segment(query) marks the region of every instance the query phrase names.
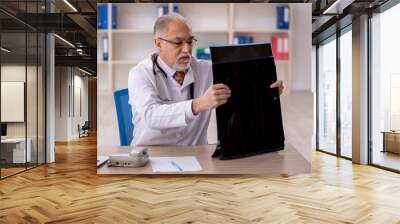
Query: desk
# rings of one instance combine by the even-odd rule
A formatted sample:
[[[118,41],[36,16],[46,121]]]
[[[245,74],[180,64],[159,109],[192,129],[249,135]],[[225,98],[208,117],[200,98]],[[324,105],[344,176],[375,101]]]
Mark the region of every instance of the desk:
[[[31,139],[27,137],[27,143],[26,155],[25,152],[25,138],[8,138],[4,139],[1,139],[2,148],[1,155],[3,159],[5,159],[6,163],[25,163],[25,159],[27,156],[27,162],[31,162]]]
[[[390,152],[400,154],[400,131],[384,131],[380,133],[383,133],[383,148],[382,152]]]
[[[153,172],[150,162],[146,164],[146,166],[138,168],[116,167],[109,167],[105,164],[97,169],[97,174],[125,174],[138,175],[142,174],[157,175],[172,174],[176,175],[185,174],[239,174],[284,176],[303,173],[307,173],[311,172],[311,164],[302,157],[293,147],[289,145],[282,151],[269,153],[233,160],[220,160],[217,158],[212,158],[211,156],[215,149],[215,145],[208,145],[204,146],[168,146],[148,147],[150,157],[155,156],[196,156],[202,168],[202,171],[178,173],[177,172],[169,173]],[[98,148],[98,156],[107,156],[113,153],[128,153],[132,149],[129,147],[105,147],[101,148]]]

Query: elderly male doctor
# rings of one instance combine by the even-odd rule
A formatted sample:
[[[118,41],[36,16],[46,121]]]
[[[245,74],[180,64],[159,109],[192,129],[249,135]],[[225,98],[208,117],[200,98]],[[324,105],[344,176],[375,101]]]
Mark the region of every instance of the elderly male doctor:
[[[212,66],[210,62],[196,59],[192,57],[192,49],[196,40],[193,36],[191,28],[185,18],[178,14],[172,13],[158,18],[154,26],[154,40],[156,53],[142,61],[130,71],[128,84],[129,92],[129,102],[132,107],[134,130],[132,145],[138,146],[149,145],[202,145],[207,144],[207,130],[212,109],[226,103],[231,94],[229,87],[223,84],[213,84]],[[278,88],[282,93],[283,87],[282,80],[271,84],[271,88]]]

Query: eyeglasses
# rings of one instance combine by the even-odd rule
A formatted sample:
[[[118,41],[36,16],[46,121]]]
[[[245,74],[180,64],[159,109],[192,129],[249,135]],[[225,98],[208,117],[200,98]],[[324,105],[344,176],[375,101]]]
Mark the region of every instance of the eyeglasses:
[[[160,37],[158,38],[174,45],[179,48],[183,47],[184,43],[189,44],[187,45],[192,46],[197,42],[197,38],[196,40],[193,36],[185,40],[180,40],[176,41],[165,39]]]

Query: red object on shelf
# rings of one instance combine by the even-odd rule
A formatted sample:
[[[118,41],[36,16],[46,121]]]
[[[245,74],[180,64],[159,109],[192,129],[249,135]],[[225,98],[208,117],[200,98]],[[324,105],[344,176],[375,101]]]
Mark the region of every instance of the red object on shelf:
[[[283,48],[281,54],[281,60],[283,60],[287,61],[288,59],[288,49],[289,47],[288,38],[287,36],[283,36],[282,38],[281,36],[283,44]]]
[[[271,37],[272,51],[275,61],[279,61],[277,60],[283,61],[288,60],[288,48],[289,48],[288,44],[288,40],[287,36],[281,36],[275,35]]]

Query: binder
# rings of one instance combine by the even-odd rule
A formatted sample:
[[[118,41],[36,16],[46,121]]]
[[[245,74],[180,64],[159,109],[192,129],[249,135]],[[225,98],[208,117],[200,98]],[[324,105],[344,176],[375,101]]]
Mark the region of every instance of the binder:
[[[166,3],[166,5],[160,5],[158,8],[158,17],[160,17],[161,16],[169,13],[169,7]],[[174,9],[172,9],[174,13],[179,13],[179,9],[178,5],[175,5],[174,3],[173,8]]]
[[[277,6],[277,28],[280,29],[289,29],[289,7],[287,6]]]
[[[112,5],[112,28],[115,29],[117,28],[118,21],[117,17],[118,19],[118,9],[116,5]]]
[[[108,29],[108,9],[107,4],[103,4],[98,6],[98,29]],[[117,28],[118,20],[118,9],[116,5],[113,5],[112,8],[112,28],[115,29]]]
[[[179,9],[178,5],[173,5],[173,12],[175,13],[179,13]]]
[[[286,36],[281,36],[275,35],[271,37],[272,51],[273,55],[276,61],[277,60],[283,61],[284,60],[288,60],[288,56],[289,52],[288,47],[289,49],[288,37]]]
[[[211,60],[211,58],[210,49],[208,48],[197,48],[196,51],[196,55],[197,59],[210,60]]]
[[[279,60],[280,60],[280,56],[278,48],[279,36],[274,35],[273,37],[272,35],[271,42],[272,52],[273,56],[276,61]]]
[[[103,4],[98,6],[98,29],[107,29],[107,4]]]
[[[168,13],[169,9],[168,10],[168,5],[160,5],[158,8],[158,17],[159,17]]]
[[[283,36],[282,39],[283,40],[282,43],[283,46],[281,54],[281,60],[288,60],[288,38],[287,36]]]
[[[108,61],[109,54],[108,43],[108,39],[107,37],[103,37],[102,41],[103,49],[102,55],[103,61]]]
[[[235,38],[234,36],[233,44],[246,44],[253,43],[253,37],[251,36],[236,36]]]

